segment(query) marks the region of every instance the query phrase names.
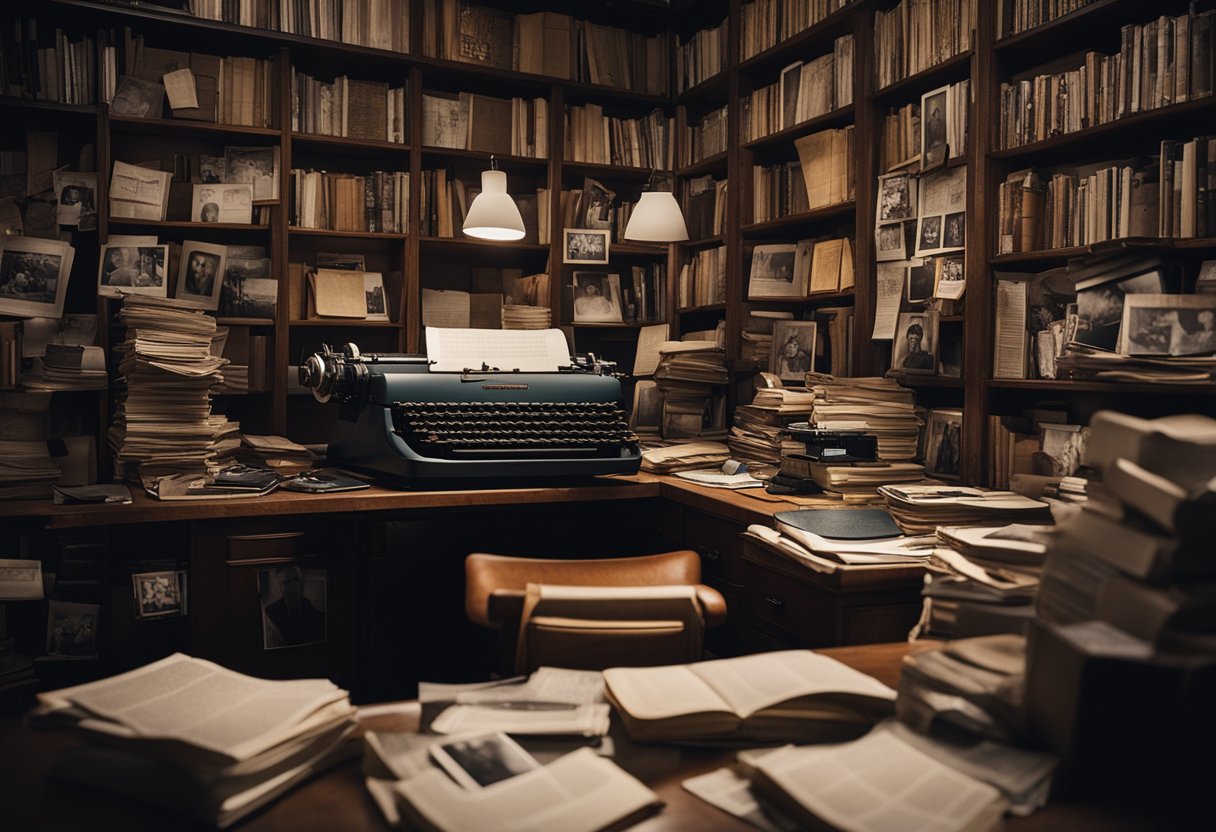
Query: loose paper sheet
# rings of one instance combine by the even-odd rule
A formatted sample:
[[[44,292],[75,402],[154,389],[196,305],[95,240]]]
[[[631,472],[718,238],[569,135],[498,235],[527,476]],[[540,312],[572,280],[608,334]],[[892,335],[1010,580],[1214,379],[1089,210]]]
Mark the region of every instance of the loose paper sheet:
[[[639,330],[637,348],[633,373],[635,377],[639,378],[652,376],[656,370],[660,359],[659,347],[668,340],[669,331],[667,323],[644,327]]]
[[[907,261],[877,263],[877,293],[875,317],[872,340],[891,340],[895,336],[900,305],[906,275]]]
[[[553,372],[570,363],[570,357],[565,336],[559,329],[535,330],[486,330],[456,329],[428,326],[426,330],[427,355],[434,362],[429,369],[434,372],[459,372],[468,368],[480,368],[484,364],[504,370],[519,370],[523,372]]]
[[[423,288],[422,293],[422,316],[423,324],[429,331],[431,327],[461,329],[469,327],[471,320],[471,302],[469,293],[455,290],[434,290]]]
[[[43,598],[43,585],[40,561],[27,559],[0,559],[0,598],[7,600],[37,600]]]
[[[363,319],[367,317],[367,308],[363,273],[337,270],[319,269],[313,278],[316,312],[318,316]]]
[[[184,68],[168,73],[162,77],[169,104],[172,109],[181,109],[198,108],[198,103],[195,78],[190,68]]]
[[[1027,291],[1027,281],[998,280],[996,287],[996,326],[993,374],[995,378],[1025,378]]]

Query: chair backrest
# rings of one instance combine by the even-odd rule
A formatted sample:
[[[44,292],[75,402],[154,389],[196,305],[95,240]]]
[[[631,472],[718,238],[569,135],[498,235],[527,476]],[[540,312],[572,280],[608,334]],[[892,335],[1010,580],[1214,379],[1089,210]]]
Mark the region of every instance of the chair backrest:
[[[571,560],[519,558],[477,553],[466,558],[466,612],[472,622],[501,630],[499,668],[503,672],[526,672],[544,664],[592,669],[621,665],[648,665],[700,660],[704,626],[719,623],[725,616],[725,604],[719,592],[700,583],[700,559],[694,551],[682,550],[656,555],[625,558]]]

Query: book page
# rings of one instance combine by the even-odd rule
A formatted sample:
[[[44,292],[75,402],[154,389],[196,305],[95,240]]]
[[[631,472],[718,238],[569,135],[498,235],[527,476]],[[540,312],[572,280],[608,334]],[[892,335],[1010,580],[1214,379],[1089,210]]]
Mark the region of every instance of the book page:
[[[529,735],[605,736],[608,732],[610,711],[608,704],[573,705],[569,708],[535,710],[514,708],[493,703],[480,705],[453,705],[444,710],[432,723],[431,730],[441,734],[498,732]]]
[[[633,375],[637,378],[653,376],[660,360],[660,348],[668,339],[669,332],[668,323],[642,327],[639,331]]]
[[[469,293],[456,290],[435,290],[422,288],[422,314],[423,324],[428,330],[432,327],[464,329],[469,327],[471,320],[471,299]]]
[[[993,377],[998,378],[1024,378],[1026,374],[1026,340],[1027,282],[1019,280],[997,280],[995,296],[995,328],[993,365]]]
[[[892,340],[896,333],[899,311],[906,275],[906,261],[902,261],[895,263],[878,263],[876,307],[872,339],[877,340]]]
[[[765,832],[797,832],[800,826],[786,817],[774,818],[772,807],[761,808],[753,792],[750,779],[734,767],[725,767],[720,769],[682,781],[683,788],[702,800],[719,809],[743,820],[750,825]]]
[[[732,709],[728,703],[692,671],[692,664],[644,668],[612,668],[604,671],[605,685],[621,708],[638,719],[660,719],[694,713],[730,713]]]
[[[367,318],[367,306],[363,273],[342,270],[318,269],[313,279],[316,312],[318,316],[363,319]]]
[[[433,372],[460,372],[466,369],[480,369],[484,364],[504,371],[517,370],[524,372],[553,372],[570,363],[570,357],[565,336],[559,329],[535,330],[485,330],[455,329],[427,326],[426,331],[426,353],[433,363],[429,369]]]
[[[738,715],[744,718],[766,707],[802,696],[836,693],[868,696],[894,702],[896,692],[871,677],[830,658],[815,654],[808,650],[789,650],[700,663],[687,666],[689,671],[702,679]]]
[[[577,704],[599,704],[605,702],[602,672],[551,667],[540,667],[524,684],[510,684],[461,692],[455,697],[458,704],[479,704],[491,702],[543,701]]]

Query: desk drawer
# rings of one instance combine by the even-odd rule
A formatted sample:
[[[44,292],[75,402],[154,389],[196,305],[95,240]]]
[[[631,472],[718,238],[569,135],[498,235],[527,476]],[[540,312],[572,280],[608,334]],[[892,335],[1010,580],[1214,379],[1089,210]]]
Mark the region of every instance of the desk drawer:
[[[830,646],[838,643],[836,622],[837,614],[837,600],[824,591],[797,581],[750,559],[744,559],[743,564],[744,570],[744,608],[750,619],[763,625],[765,629],[774,631],[792,644],[808,647]]]
[[[683,519],[683,546],[697,551],[701,558],[703,575],[718,578],[730,584],[743,585],[742,553],[743,549],[741,533],[745,530],[742,526],[702,512],[685,509]]]

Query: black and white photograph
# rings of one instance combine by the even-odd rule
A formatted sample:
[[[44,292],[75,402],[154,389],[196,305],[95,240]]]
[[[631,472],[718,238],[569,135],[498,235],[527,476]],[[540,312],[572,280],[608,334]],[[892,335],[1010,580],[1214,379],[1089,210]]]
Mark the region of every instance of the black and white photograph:
[[[935,374],[937,369],[938,335],[938,317],[935,311],[901,313],[897,319],[896,336],[893,340],[893,355],[892,368],[895,372],[908,373]]]
[[[47,657],[66,659],[85,659],[97,657],[97,632],[100,607],[96,604],[78,603],[56,600],[48,602],[48,620],[46,644]]]
[[[817,324],[813,321],[779,320],[774,324],[772,348],[769,370],[784,382],[805,383],[805,374],[813,368],[814,363],[817,329]]]
[[[933,295],[935,276],[935,261],[931,259],[920,261],[913,260],[907,271],[906,298],[909,303],[923,303],[932,299]]]
[[[798,123],[798,104],[801,92],[801,82],[803,62],[799,61],[783,69],[780,76],[781,92],[780,119],[781,129],[793,127]]]
[[[55,171],[53,175],[57,206],[57,223],[62,226],[75,226],[81,231],[97,229],[97,207],[96,203],[97,177],[96,172],[85,172]]]
[[[267,319],[273,319],[277,302],[278,282],[272,278],[249,276],[245,271],[234,268],[234,264],[230,261],[225,276],[220,295],[219,314],[225,317]],[[255,263],[258,261],[237,261]]]
[[[907,221],[916,218],[916,178],[908,173],[891,173],[879,177],[878,189],[877,220],[879,224]]]
[[[923,256],[941,249],[942,231],[942,216],[929,216],[920,218],[918,225],[916,256]]]
[[[0,294],[0,314],[28,317],[58,317],[62,315],[65,294],[76,250],[66,242],[25,237],[0,238]]]
[[[1035,454],[1035,474],[1048,476],[1072,476],[1081,465],[1085,455],[1089,432],[1088,428],[1079,425],[1046,423],[1039,425],[1042,433],[1041,451]]]
[[[268,650],[326,642],[327,571],[323,569],[305,569],[293,564],[284,564],[271,569],[257,571],[257,583],[263,617],[263,648]]]
[[[809,269],[801,274],[801,280],[796,280],[795,262],[797,254],[797,244],[758,244],[752,250],[749,274],[748,299],[772,297],[805,297],[808,289],[807,282],[809,275]]]
[[[574,322],[623,322],[622,306],[618,275],[595,272],[585,272],[575,271],[572,276],[574,295]]]
[[[965,288],[965,258],[960,255],[938,257],[934,260],[936,265],[934,281],[933,296],[940,299],[957,300],[963,296]]]
[[[461,786],[467,789],[476,790],[540,767],[540,763],[510,737],[502,733],[494,733],[436,743],[430,747],[430,754],[438,765]]]
[[[921,99],[921,127],[922,169],[929,169],[944,163],[947,157],[948,88],[944,87],[924,94]]]
[[[903,260],[907,259],[906,237],[905,228],[903,222],[878,226],[875,231],[876,251],[876,261],[881,262]]]
[[[187,611],[186,571],[163,571],[159,572],[138,573],[132,575],[135,617],[139,619],[147,619],[184,616]]]
[[[216,310],[219,304],[224,272],[227,247],[194,241],[187,241],[183,243],[175,296],[183,305],[204,310]]]
[[[154,245],[136,246],[108,244],[102,247],[99,261],[98,294],[107,297],[120,297],[122,293],[141,294],[162,297],[167,297],[166,271],[168,261],[169,245]]]
[[[227,165],[225,157],[205,154],[199,154],[199,181],[204,184],[219,184],[225,182],[227,174]]]
[[[195,222],[214,223],[251,224],[252,219],[252,186],[248,184],[193,185],[193,195],[191,220]]]
[[[563,262],[569,264],[605,264],[609,263],[610,233],[609,229],[574,229],[566,228],[564,232],[564,251]]]
[[[1123,354],[1154,356],[1210,355],[1216,351],[1216,295],[1128,294],[1124,299],[1118,351]]]
[[[965,244],[964,230],[965,223],[967,170],[963,166],[936,171],[921,177],[917,190],[918,205],[918,217],[915,256],[924,256],[959,251]]]
[[[611,229],[613,208],[615,203],[616,194],[596,180],[589,178],[584,178],[581,196],[580,210],[578,214],[583,228],[599,230]]]
[[[229,184],[248,184],[251,188],[254,203],[277,202],[279,198],[279,147],[226,147],[224,159],[225,163],[225,177],[222,182]]]
[[[366,303],[366,320],[373,321],[388,321],[389,319],[385,290],[382,273],[374,272],[363,272]]]
[[[109,106],[111,115],[132,118],[161,118],[164,89],[162,84],[127,76],[120,78]]]
[[[944,222],[944,229],[942,235],[942,249],[961,249],[965,247],[965,213],[957,212],[945,215]]]
[[[949,481],[960,481],[961,430],[962,412],[957,410],[932,410],[929,414],[929,422],[927,428],[927,439],[924,462],[926,476]]]
[[[663,392],[654,381],[646,379],[637,381],[634,388],[633,406],[630,421],[630,428],[637,433],[658,434],[661,428],[663,397]]]
[[[1077,329],[1074,339],[1079,343],[1112,351],[1118,351],[1125,298],[1133,294],[1161,294],[1164,288],[1162,277],[1159,272],[1154,271],[1149,274],[1098,284],[1077,291]]]

